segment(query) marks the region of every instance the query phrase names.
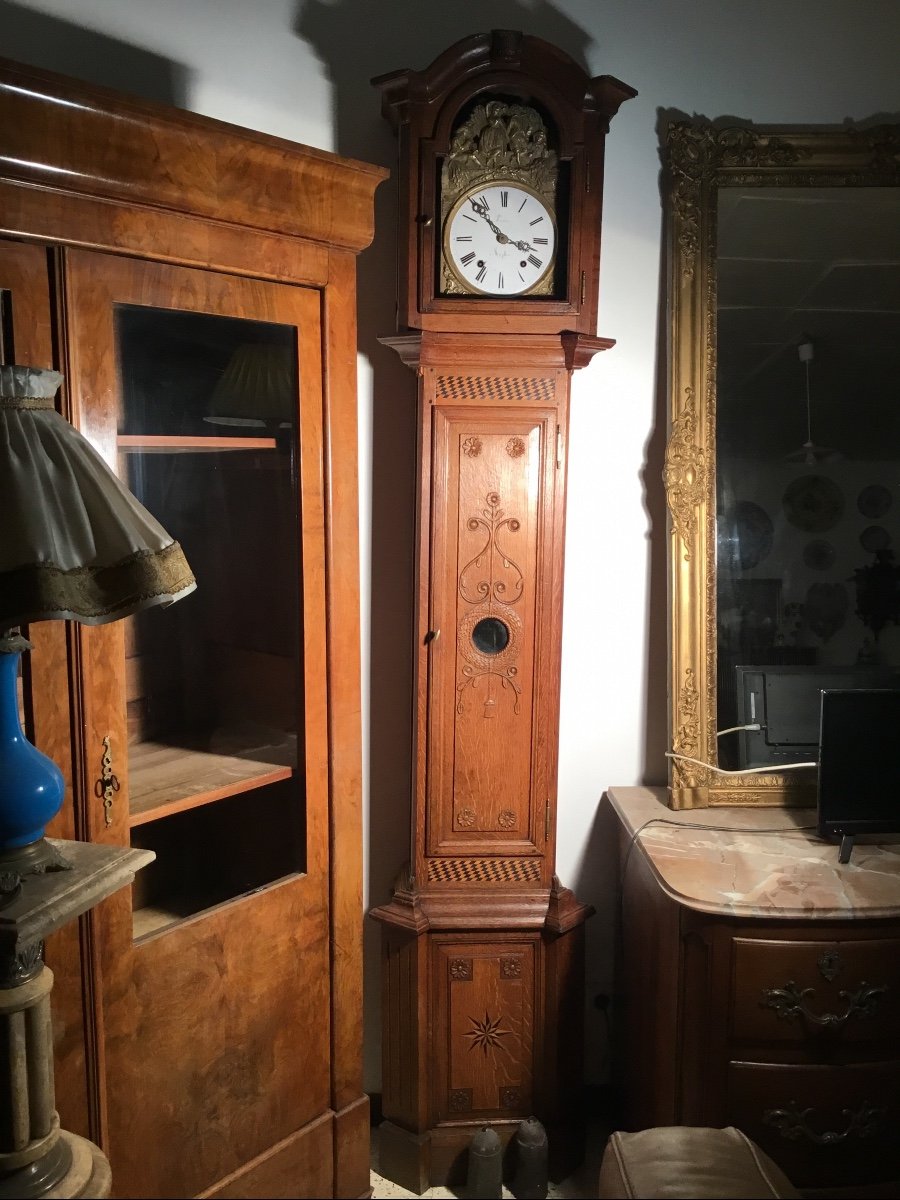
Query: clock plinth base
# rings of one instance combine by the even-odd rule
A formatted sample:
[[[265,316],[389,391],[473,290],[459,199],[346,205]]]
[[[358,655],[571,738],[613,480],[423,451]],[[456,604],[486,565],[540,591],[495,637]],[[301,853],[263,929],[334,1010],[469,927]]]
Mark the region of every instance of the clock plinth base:
[[[591,911],[558,885],[547,896],[541,923],[511,924],[501,917],[485,928],[485,897],[472,897],[467,912],[461,897],[452,927],[446,916],[438,929],[412,919],[409,892],[372,913],[382,924],[383,1036],[383,1123],[380,1128],[380,1174],[417,1194],[429,1187],[465,1183],[468,1149],[474,1132],[488,1124],[505,1145],[513,1139],[521,1121],[536,1116],[548,1131],[552,1178],[566,1177],[583,1158],[583,1102],[584,923]],[[511,1177],[516,1164],[510,1160],[507,1174]]]

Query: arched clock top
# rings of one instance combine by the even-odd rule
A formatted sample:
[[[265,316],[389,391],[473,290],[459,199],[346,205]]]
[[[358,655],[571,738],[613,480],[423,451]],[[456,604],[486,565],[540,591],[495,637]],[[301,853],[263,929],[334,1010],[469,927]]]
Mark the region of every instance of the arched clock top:
[[[372,80],[381,89],[383,113],[402,134],[400,141],[401,264],[398,326],[451,332],[595,333],[598,302],[600,227],[604,143],[611,116],[636,91],[610,76],[591,78],[571,56],[539,38],[505,29],[461,39],[422,71],[402,70]]]

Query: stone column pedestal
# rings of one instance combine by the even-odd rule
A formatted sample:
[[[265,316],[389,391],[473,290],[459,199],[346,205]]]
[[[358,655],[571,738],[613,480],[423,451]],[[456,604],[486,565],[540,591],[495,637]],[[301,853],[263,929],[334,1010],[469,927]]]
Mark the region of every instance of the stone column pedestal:
[[[100,1200],[111,1195],[111,1169],[103,1152],[90,1141],[61,1129],[55,1102],[53,1043],[50,997],[54,975],[43,963],[43,939],[133,879],[135,871],[155,857],[152,852],[73,842],[52,842],[65,868],[21,877],[7,872],[0,879],[0,993],[0,1200]]]

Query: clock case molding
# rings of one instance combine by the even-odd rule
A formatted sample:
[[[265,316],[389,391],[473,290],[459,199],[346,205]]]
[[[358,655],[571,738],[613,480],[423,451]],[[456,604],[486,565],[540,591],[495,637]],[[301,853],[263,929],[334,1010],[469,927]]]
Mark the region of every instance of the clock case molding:
[[[592,911],[555,877],[559,688],[570,374],[615,343],[595,335],[604,139],[611,115],[634,90],[608,77],[592,79],[562,52],[538,39],[508,30],[460,41],[423,72],[406,71],[380,77],[385,113],[399,131],[401,205],[399,334],[383,339],[418,376],[418,427],[412,807],[409,856],[390,901],[370,913],[382,924],[383,1122],[379,1130],[381,1174],[414,1191],[465,1181],[466,1155],[472,1134],[488,1122],[507,1145],[523,1119],[535,1115],[548,1127],[553,1178],[567,1174],[581,1159],[583,1120],[584,923]],[[559,161],[570,164],[565,230],[569,288],[563,298],[439,296],[434,293],[439,241],[437,181],[453,133],[475,106],[495,98],[535,108],[546,119]],[[510,639],[498,654],[481,653],[473,632],[483,617],[500,617]]]
[[[382,110],[400,139],[399,208],[400,272],[398,306],[398,327],[459,332],[594,333],[597,320],[604,141],[611,119],[623,102],[637,94],[633,88],[606,74],[591,79],[567,54],[541,39],[505,29],[470,37],[452,46],[423,71],[403,70],[380,75],[371,82],[382,91]],[[462,115],[476,103],[493,99],[533,107],[547,125],[559,165],[556,211],[563,291],[548,297],[484,298],[443,294],[439,271],[444,217],[450,205],[442,202],[441,167],[452,151],[452,138]],[[519,180],[534,187],[534,175],[510,156],[505,166],[495,165],[482,178]]]

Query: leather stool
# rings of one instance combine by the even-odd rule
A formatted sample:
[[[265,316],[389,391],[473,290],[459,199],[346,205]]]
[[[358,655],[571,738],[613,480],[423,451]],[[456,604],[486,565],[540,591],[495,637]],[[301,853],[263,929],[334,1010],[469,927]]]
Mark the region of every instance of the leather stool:
[[[601,1164],[598,1195],[603,1200],[698,1200],[705,1198],[751,1200],[763,1198],[799,1198],[800,1194],[776,1165],[748,1138],[736,1128],[658,1127],[633,1133],[615,1132],[609,1138]]]

